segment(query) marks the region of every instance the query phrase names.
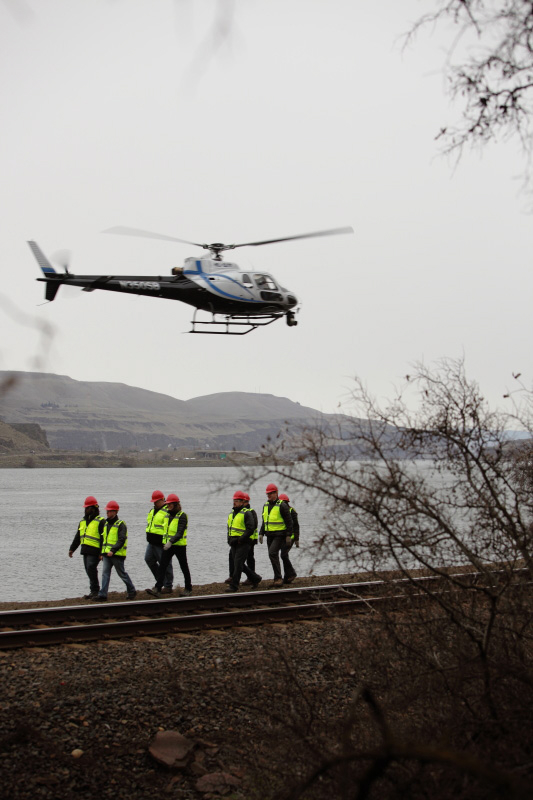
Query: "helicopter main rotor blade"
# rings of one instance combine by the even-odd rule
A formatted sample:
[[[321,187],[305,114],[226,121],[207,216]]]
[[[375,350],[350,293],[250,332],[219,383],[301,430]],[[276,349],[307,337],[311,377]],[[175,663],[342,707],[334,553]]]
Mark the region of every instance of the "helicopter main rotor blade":
[[[204,248],[208,247],[206,245],[170,236],[128,227],[124,226],[117,226],[104,230],[103,233],[117,234],[148,238],[184,243]]]
[[[246,243],[231,245],[231,249],[247,246],[257,246],[293,240],[342,234],[353,233],[353,229],[350,225],[346,227],[338,228],[298,235],[267,240]]]

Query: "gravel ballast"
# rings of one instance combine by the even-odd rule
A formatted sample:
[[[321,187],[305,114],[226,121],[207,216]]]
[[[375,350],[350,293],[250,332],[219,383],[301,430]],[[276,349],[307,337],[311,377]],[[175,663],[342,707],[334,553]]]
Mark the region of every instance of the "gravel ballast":
[[[254,681],[261,680],[262,655],[289,642],[298,647],[298,674],[303,681],[328,667],[338,634],[334,621],[272,625],[234,630],[216,631],[26,649],[0,652],[0,669],[3,687],[0,705],[0,771],[4,798],[19,800],[33,798],[87,798],[106,797],[148,800],[161,796],[177,798],[258,798],[249,766],[250,742],[261,742],[264,737],[262,714],[253,709]],[[86,601],[73,598],[55,602],[0,604],[0,610],[44,606],[75,605]],[[354,581],[355,575],[297,579],[293,586]],[[186,738],[185,756],[177,751],[176,762],[172,764],[172,748],[180,737],[161,738],[162,732],[173,732]],[[194,594],[215,594],[225,590],[220,583],[195,588]],[[250,675],[250,665],[257,663],[257,678],[248,678],[243,695],[243,674]],[[110,593],[109,601],[123,600],[123,593]],[[138,599],[145,599],[145,592],[139,592]]]

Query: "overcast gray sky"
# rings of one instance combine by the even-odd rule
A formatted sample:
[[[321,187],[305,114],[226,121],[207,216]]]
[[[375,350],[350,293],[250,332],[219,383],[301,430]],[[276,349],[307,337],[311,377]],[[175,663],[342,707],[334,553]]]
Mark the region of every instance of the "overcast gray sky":
[[[480,154],[467,153],[457,167],[440,156],[436,133],[461,112],[445,95],[443,68],[453,37],[444,31],[424,34],[404,53],[399,38],[428,6],[414,0],[361,3],[342,0],[5,0],[0,3],[0,160],[1,200],[0,369],[40,369],[80,379],[124,382],[181,398],[232,390],[273,393],[331,413],[346,399],[353,375],[360,375],[376,393],[387,395],[415,361],[465,356],[468,373],[479,381],[488,398],[497,403],[515,370],[531,378],[532,218],[520,186],[523,163],[517,143],[499,143]],[[26,239],[35,239],[48,255],[65,247],[72,251],[71,271],[86,274],[165,274],[197,250],[186,245],[101,234],[114,225],[132,226],[196,241],[243,242],[352,224],[356,234],[237,250],[233,257],[241,266],[269,271],[302,300],[298,327],[290,328],[282,321],[243,337],[189,335],[192,308],[176,302],[61,288],[55,302],[42,306],[44,291]],[[213,24],[219,12],[229,25],[227,38],[213,35]],[[53,328],[51,343],[42,351],[41,325]]]

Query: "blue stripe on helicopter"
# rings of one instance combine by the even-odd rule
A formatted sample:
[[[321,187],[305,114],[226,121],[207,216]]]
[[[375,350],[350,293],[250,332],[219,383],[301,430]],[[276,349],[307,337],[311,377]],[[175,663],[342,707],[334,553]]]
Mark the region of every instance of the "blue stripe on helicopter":
[[[201,265],[201,261],[197,259],[196,264],[198,268],[196,271],[192,270],[184,270],[183,275],[196,275],[201,277],[212,290],[222,296],[239,301],[243,301],[255,303],[261,303],[264,301],[257,300],[252,297],[243,298],[223,291],[213,282],[209,282],[209,279],[203,271]],[[251,292],[238,281],[226,275],[218,273],[210,273],[208,274],[223,278],[236,284],[241,289],[245,288],[247,292],[251,295]]]

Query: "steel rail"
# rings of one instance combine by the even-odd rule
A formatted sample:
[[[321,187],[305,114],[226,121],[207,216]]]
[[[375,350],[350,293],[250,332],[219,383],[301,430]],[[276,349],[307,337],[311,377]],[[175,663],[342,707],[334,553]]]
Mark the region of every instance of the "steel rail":
[[[443,578],[462,579],[463,588],[473,588],[484,575],[477,572],[431,576],[317,586],[236,594],[207,595],[188,598],[169,598],[83,606],[58,607],[0,612],[0,650],[22,647],[168,633],[300,619],[320,618],[325,616],[358,612],[374,608],[380,603],[388,603],[393,608],[397,601],[415,597],[426,597],[428,588],[434,593]],[[88,619],[98,619],[95,624],[76,624]],[[25,626],[20,630],[13,630],[11,626]],[[58,627],[61,622],[70,623]]]
[[[95,641],[105,641],[128,637],[138,637],[225,628],[309,619],[315,619],[369,610],[382,602],[389,602],[394,598],[378,597],[322,602],[300,605],[280,606],[184,616],[162,617],[139,620],[131,619],[118,622],[108,622],[86,625],[72,625],[56,628],[39,628],[14,631],[4,631],[0,633],[0,650],[48,645]],[[397,596],[403,600],[404,596]]]
[[[301,598],[311,595],[322,600],[341,594],[362,595],[384,588],[387,582],[379,581],[360,583],[324,585],[313,587],[300,587],[231,593],[192,596],[187,598],[171,597],[101,604],[93,603],[88,605],[49,607],[5,611],[0,613],[0,629],[9,626],[17,626],[48,623],[57,623],[65,621],[126,617],[137,615],[152,615],[156,609],[158,614],[175,613],[177,608],[182,612],[202,613],[202,611],[227,607],[238,608],[246,608],[252,605],[266,603],[270,605],[301,601]]]
[[[286,587],[277,590],[273,589],[211,595],[198,595],[187,598],[171,597],[101,604],[49,607],[0,611],[0,629],[6,627],[69,621],[80,621],[87,619],[122,618],[145,614],[152,615],[155,608],[160,613],[174,613],[179,606],[180,611],[201,613],[203,609],[213,609],[226,607],[243,608],[262,603],[277,604],[299,600],[310,595],[324,601],[337,595],[348,594],[352,596],[364,596],[370,592],[404,588],[432,586],[443,580],[443,576],[433,575],[387,580],[377,580],[352,583],[318,585],[307,587]],[[467,582],[476,582],[483,574],[479,572],[459,572],[446,574],[445,579],[460,579]]]

